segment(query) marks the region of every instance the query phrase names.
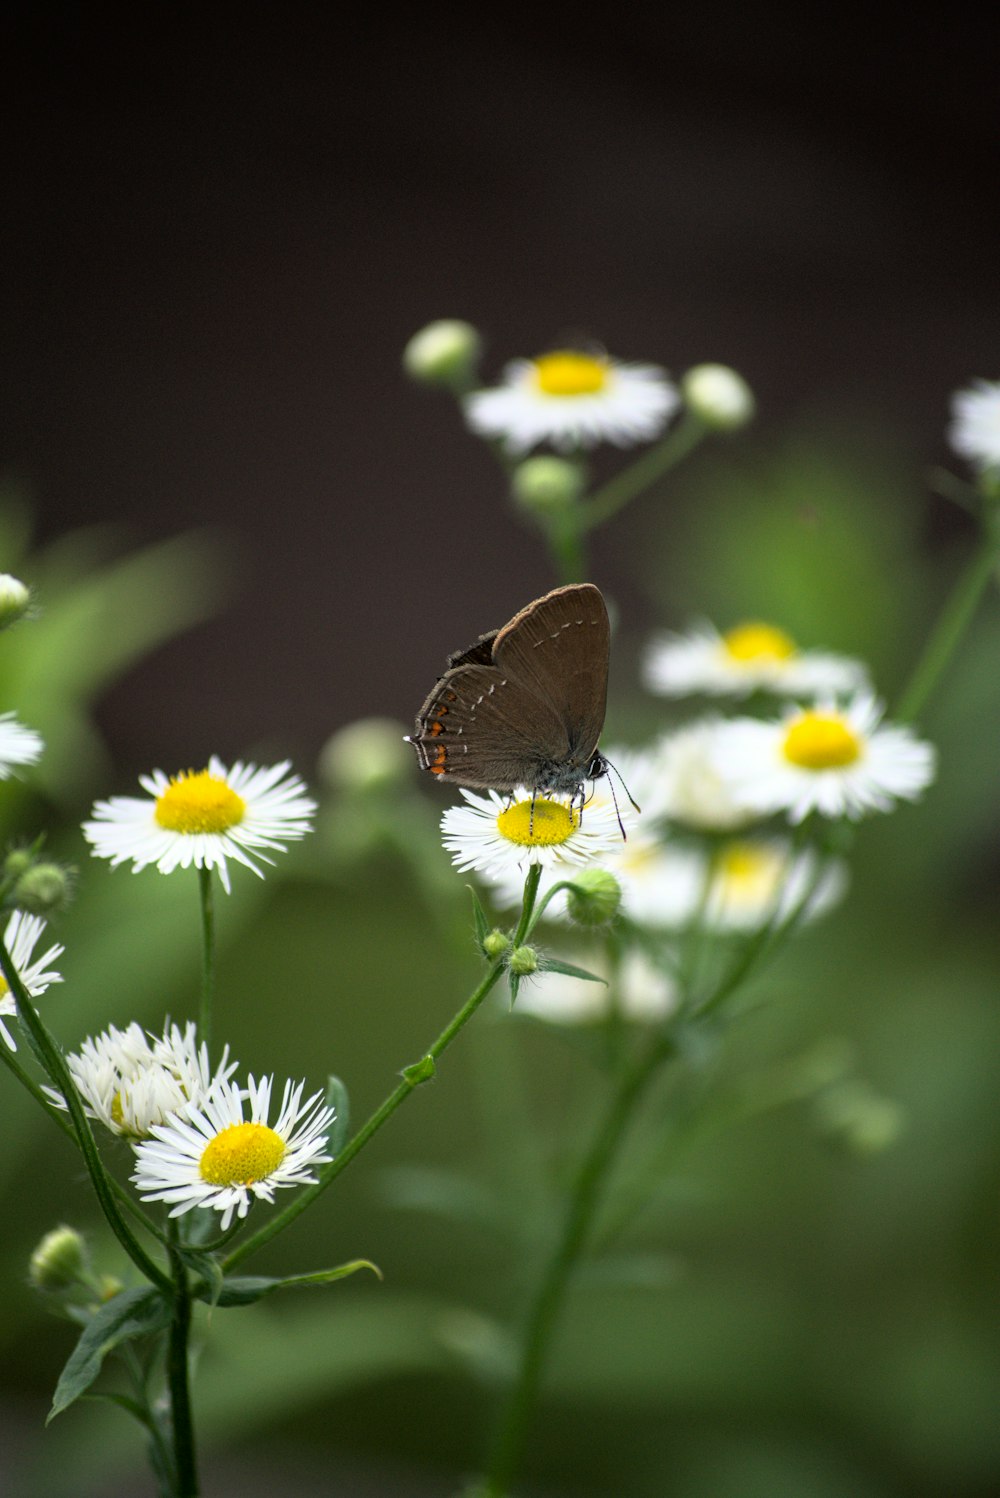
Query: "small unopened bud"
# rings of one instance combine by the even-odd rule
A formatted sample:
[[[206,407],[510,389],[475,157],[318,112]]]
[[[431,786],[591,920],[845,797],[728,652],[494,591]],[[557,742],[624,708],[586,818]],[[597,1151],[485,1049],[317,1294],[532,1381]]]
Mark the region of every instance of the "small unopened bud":
[[[443,386],[465,392],[475,383],[477,366],[481,351],[481,339],[477,330],[467,322],[445,318],[428,324],[410,339],[403,352],[403,368],[412,378],[422,383]]]
[[[0,574],[0,630],[15,623],[24,616],[30,606],[31,598],[29,589],[18,579],[9,574]]]
[[[755,410],[754,396],[745,380],[728,366],[708,363],[693,367],[682,377],[681,388],[687,406],[706,426],[723,431],[733,431],[745,426],[753,417]]]
[[[60,1226],[46,1234],[32,1253],[29,1264],[29,1277],[35,1288],[46,1293],[55,1294],[79,1284],[87,1278],[88,1262],[85,1241],[78,1231],[67,1226]]]
[[[35,856],[29,849],[22,847],[14,847],[9,850],[4,859],[3,866],[4,881],[14,882],[23,876],[34,864]]]
[[[579,466],[563,458],[543,454],[524,460],[514,471],[511,478],[511,493],[517,505],[525,511],[544,517],[560,514],[570,508],[581,496],[584,486],[584,476]]]
[[[508,960],[509,972],[518,977],[526,977],[538,972],[538,955],[534,948],[527,946],[521,946],[513,949]]]
[[[125,1287],[123,1281],[113,1274],[103,1274],[99,1276],[97,1288],[98,1292],[98,1298],[101,1303],[106,1303],[122,1292]]]
[[[48,862],[35,863],[24,872],[14,885],[11,896],[12,903],[18,908],[32,915],[48,916],[65,908],[72,895],[73,880],[70,870],[59,864]]]
[[[406,784],[412,769],[412,754],[404,744],[404,726],[390,719],[370,718],[356,721],[333,734],[321,751],[319,766],[322,777],[330,784],[343,791],[363,793],[382,790]]]
[[[621,902],[621,887],[614,875],[604,869],[595,866],[582,869],[579,873],[574,874],[571,885],[567,892],[567,910],[572,920],[581,925],[589,927],[601,926],[610,922],[618,912]]]
[[[510,937],[498,928],[494,928],[483,939],[483,952],[490,960],[494,960],[507,952],[511,945]]]

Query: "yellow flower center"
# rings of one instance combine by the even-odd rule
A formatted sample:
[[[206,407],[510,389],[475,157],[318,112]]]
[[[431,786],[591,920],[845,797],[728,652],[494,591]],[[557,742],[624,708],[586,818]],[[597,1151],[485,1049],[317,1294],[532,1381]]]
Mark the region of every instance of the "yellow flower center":
[[[847,722],[838,714],[807,711],[793,721],[787,729],[783,746],[784,757],[791,763],[805,769],[819,771],[844,767],[855,762],[862,754],[862,741]]]
[[[249,1185],[268,1177],[277,1169],[286,1154],[286,1143],[275,1131],[259,1123],[244,1122],[228,1126],[209,1143],[201,1156],[200,1173],[203,1180],[211,1184],[220,1186]]]
[[[610,369],[606,360],[572,351],[564,350],[539,356],[534,362],[538,387],[544,394],[559,397],[572,397],[596,393],[605,389]]]
[[[784,858],[773,848],[765,845],[737,841],[727,845],[718,858],[716,877],[721,898],[727,903],[751,907],[769,903],[773,899],[783,872]]]
[[[565,843],[581,823],[579,813],[564,803],[538,798],[533,803],[529,800],[520,802],[504,810],[497,818],[497,827],[502,836],[511,842],[524,847],[555,846]]]
[[[736,663],[757,664],[763,661],[778,662],[787,660],[797,654],[797,648],[793,640],[781,630],[764,622],[748,621],[735,626],[722,637],[727,655]]]
[[[0,1000],[9,993],[9,986],[5,978],[0,973]]]
[[[246,810],[246,802],[222,779],[205,770],[183,772],[172,778],[168,787],[156,800],[155,821],[165,829],[186,834],[222,833],[241,822]]]

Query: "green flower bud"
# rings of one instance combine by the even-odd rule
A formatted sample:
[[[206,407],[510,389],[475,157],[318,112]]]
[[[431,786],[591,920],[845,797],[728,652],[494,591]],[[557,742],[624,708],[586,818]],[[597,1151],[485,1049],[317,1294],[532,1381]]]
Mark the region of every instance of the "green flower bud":
[[[22,847],[12,847],[4,858],[3,869],[4,880],[14,882],[23,876],[34,865],[34,855],[29,849]]]
[[[517,977],[527,977],[538,971],[538,955],[534,948],[527,946],[520,946],[512,950],[508,962],[509,971]]]
[[[413,767],[413,755],[404,742],[404,726],[388,719],[370,718],[356,721],[333,734],[320,753],[319,772],[326,782],[339,789],[348,792],[364,793],[395,788],[408,783]]]
[[[412,378],[422,383],[443,386],[465,392],[476,380],[476,372],[481,350],[481,339],[477,329],[462,320],[446,319],[430,323],[412,337],[404,348],[403,359],[404,369]]]
[[[72,896],[73,880],[71,871],[62,865],[48,862],[34,864],[19,878],[12,891],[12,903],[18,908],[34,915],[48,916],[65,908]]]
[[[592,866],[583,869],[573,877],[571,886],[567,892],[567,910],[572,920],[583,926],[596,927],[609,923],[618,912],[621,902],[621,887],[614,875],[602,868]]]
[[[521,462],[511,476],[511,493],[516,504],[525,511],[543,517],[558,515],[573,506],[582,495],[585,481],[580,466],[560,457],[548,455],[538,455]]]
[[[722,431],[734,431],[748,424],[755,412],[755,401],[751,390],[742,377],[729,367],[719,364],[702,364],[692,368],[682,377],[681,388],[687,406],[708,427]]]
[[[98,1299],[102,1304],[109,1301],[122,1292],[125,1287],[123,1281],[113,1274],[101,1274],[98,1281]]]
[[[31,597],[29,589],[18,579],[8,574],[0,574],[0,630],[15,623],[25,615],[30,605]]]
[[[84,1239],[76,1230],[66,1226],[60,1226],[46,1234],[32,1253],[29,1264],[29,1277],[35,1288],[45,1293],[56,1294],[84,1282],[88,1272],[88,1258]]]
[[[495,928],[488,933],[483,940],[483,950],[485,954],[491,961],[501,956],[510,948],[511,944],[509,936],[499,928]]]

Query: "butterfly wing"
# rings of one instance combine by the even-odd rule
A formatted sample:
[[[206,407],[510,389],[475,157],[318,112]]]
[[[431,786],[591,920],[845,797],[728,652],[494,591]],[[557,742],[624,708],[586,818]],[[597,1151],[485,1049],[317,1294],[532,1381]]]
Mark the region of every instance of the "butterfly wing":
[[[420,765],[435,776],[469,786],[510,792],[521,786],[536,787],[546,781],[545,766],[554,759],[563,760],[569,750],[565,729],[555,710],[521,683],[493,665],[469,658],[477,648],[458,654],[462,663],[452,667],[438,680],[417,716],[415,732],[410,741],[415,745]]]
[[[546,704],[564,729],[566,744],[562,757],[585,770],[597,746],[605,719],[610,643],[610,626],[606,607],[599,589],[591,583],[558,588],[531,603],[498,632],[492,646],[494,664],[508,680],[529,692],[534,702]]]

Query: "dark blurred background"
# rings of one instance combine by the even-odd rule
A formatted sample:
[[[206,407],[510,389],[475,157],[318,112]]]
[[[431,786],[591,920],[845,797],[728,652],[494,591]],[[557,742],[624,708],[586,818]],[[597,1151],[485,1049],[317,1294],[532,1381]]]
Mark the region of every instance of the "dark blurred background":
[[[995,375],[1000,315],[996,298],[995,54],[972,34],[911,14],[903,34],[852,29],[831,12],[789,24],[764,7],[645,7],[586,21],[577,9],[349,14],[299,6],[117,8],[5,6],[2,70],[7,107],[0,291],[0,394],[4,469],[31,492],[43,536],[83,522],[118,522],[143,539],[202,525],[223,527],[243,585],[233,610],[123,685],[104,706],[127,770],[213,746],[231,754],[264,737],[313,750],[336,723],[375,711],[408,718],[441,656],[549,585],[541,550],[513,538],[489,456],[466,438],[451,406],[405,384],[398,357],[409,334],[435,316],[465,317],[488,338],[487,374],[578,329],[621,357],[659,361],[676,374],[708,358],[731,363],[749,378],[761,405],[750,453],[820,410],[847,412],[908,447],[915,488],[940,455],[948,394],[972,375]],[[631,586],[613,544],[601,543],[593,570],[614,591]]]
[[[594,545],[593,574],[622,612],[612,696],[637,706],[635,649],[650,626],[769,613],[811,642],[866,653],[887,692],[899,687],[974,527],[931,489],[954,388],[1000,372],[995,52],[971,24],[912,12],[894,33],[817,11],[789,25],[764,8],[517,9],[363,14],[304,6],[49,7],[7,4],[0,24],[4,110],[0,298],[0,471],[11,506],[29,505],[56,612],[59,545],[78,527],[107,527],[101,557],[205,527],[211,534],[212,616],[106,679],[94,707],[112,758],[100,779],[48,787],[64,814],[66,854],[84,862],[75,825],[94,794],[129,790],[139,770],[288,751],[308,778],[330,732],[367,713],[408,720],[446,656],[554,582],[540,543],[509,512],[500,473],[445,398],[406,382],[401,347],[430,318],[462,317],[483,329],[488,374],[575,331],[677,373],[707,359],[733,364],[757,392],[758,422],[639,502]],[[609,1498],[987,1498],[1000,1482],[996,1316],[997,1137],[995,664],[1000,628],[993,606],[929,724],[946,766],[932,802],[864,833],[852,902],[783,969],[780,1015],[749,1041],[763,1061],[838,1029],[915,1121],[899,1150],[865,1167],[825,1155],[795,1119],[756,1127],[683,1171],[662,1238],[695,1272],[654,1303],[618,1290],[575,1305],[532,1462],[533,1493]],[[276,1261],[291,1271],[366,1252],[387,1270],[387,1287],[346,1287],[324,1324],[292,1303],[248,1314],[205,1384],[206,1426],[220,1452],[208,1491],[251,1493],[260,1454],[267,1490],[450,1495],[483,1451],[489,1398],[448,1360],[483,1336],[475,1314],[509,1316],[504,1246],[391,1211],[351,1174],[341,1200]],[[330,1047],[363,1115],[448,1016],[474,968],[468,946],[437,954],[418,895],[388,864],[336,881],[315,859],[288,885],[244,890],[224,911],[220,1013],[240,1016],[243,1063],[301,1074],[302,1057]],[[22,1122],[6,1200],[29,1203],[7,1234],[12,1425],[18,1495],[144,1493],[137,1443],[112,1448],[127,1477],[101,1488],[118,1425],[74,1410],[44,1437],[39,1426],[67,1337],[19,1288],[30,1247],[58,1216],[87,1212],[83,1190],[62,1205],[76,1162]],[[198,978],[187,891],[152,876],[99,883],[92,865],[66,929],[64,1036],[184,1009]],[[470,1158],[491,1128],[468,1115],[492,1063],[486,1028],[372,1164]],[[556,1040],[532,1035],[526,1066],[558,1116],[586,1117]],[[59,737],[17,692],[3,708]],[[443,1296],[471,1305],[441,1331]]]

